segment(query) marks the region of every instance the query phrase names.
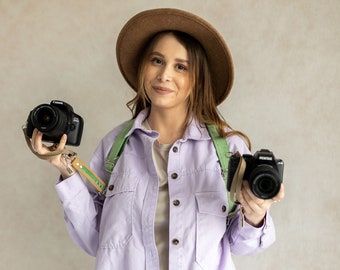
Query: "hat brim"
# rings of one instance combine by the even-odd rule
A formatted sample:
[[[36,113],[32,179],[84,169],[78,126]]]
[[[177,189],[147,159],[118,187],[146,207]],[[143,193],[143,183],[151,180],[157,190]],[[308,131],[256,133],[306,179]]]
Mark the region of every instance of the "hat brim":
[[[116,54],[118,65],[123,76],[129,85],[137,92],[138,79],[137,77],[139,61],[142,54],[142,50],[150,39],[152,37],[159,32],[171,30],[184,32],[190,35],[199,41],[206,52],[214,86],[214,94],[216,105],[220,104],[229,94],[232,87],[234,76],[234,71],[232,57],[229,49],[223,38],[213,26],[201,18],[191,13],[182,10],[169,8],[163,8],[144,11],[136,15],[129,20],[122,29],[118,37],[116,45]]]

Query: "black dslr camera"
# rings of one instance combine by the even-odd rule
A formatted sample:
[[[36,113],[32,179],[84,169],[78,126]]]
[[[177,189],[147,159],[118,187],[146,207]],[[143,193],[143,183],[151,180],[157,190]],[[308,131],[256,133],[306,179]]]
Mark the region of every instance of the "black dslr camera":
[[[245,159],[246,165],[246,169],[245,169],[243,178],[249,182],[249,185],[252,192],[256,197],[264,199],[269,199],[275,197],[279,191],[283,180],[283,176],[284,162],[280,159],[275,159],[274,154],[270,151],[266,149],[261,150],[256,152],[254,156],[245,154],[247,155],[240,156],[239,154],[235,154],[230,157],[229,163],[229,167],[227,183],[227,188],[230,192],[231,185],[236,171],[241,158]]]
[[[84,123],[82,118],[78,115],[73,112],[73,108],[65,102],[56,100],[52,100],[50,104],[42,104],[34,108],[30,113],[27,120],[27,126],[26,135],[31,139],[34,128],[36,128],[44,134],[41,140],[55,143],[59,143],[60,139],[63,134],[67,134],[67,145],[78,146],[80,145],[83,129]]]

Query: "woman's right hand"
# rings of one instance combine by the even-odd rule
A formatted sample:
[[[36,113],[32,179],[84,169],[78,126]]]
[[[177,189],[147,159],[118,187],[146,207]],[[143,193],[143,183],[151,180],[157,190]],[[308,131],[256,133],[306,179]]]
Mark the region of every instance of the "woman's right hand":
[[[65,133],[61,138],[59,144],[50,146],[49,147],[44,144],[43,145],[42,139],[43,133],[39,131],[36,129],[34,129],[32,136],[31,142],[32,146],[36,153],[41,155],[45,155],[54,151],[60,151],[64,149],[66,144],[67,139],[67,135]],[[64,157],[60,154],[58,155],[52,156],[47,159],[47,161],[59,170],[63,179],[65,179],[69,177],[75,173],[75,171],[73,168],[73,172],[70,173],[67,169],[67,163]]]

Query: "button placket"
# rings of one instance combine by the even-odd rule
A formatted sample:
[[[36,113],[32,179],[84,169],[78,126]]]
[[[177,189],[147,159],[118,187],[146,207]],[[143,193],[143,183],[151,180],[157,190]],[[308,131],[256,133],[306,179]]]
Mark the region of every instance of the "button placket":
[[[180,208],[183,202],[178,198],[182,198],[181,194],[183,191],[181,188],[181,182],[179,181],[181,177],[180,173],[179,152],[179,146],[174,144],[169,155],[169,161],[171,157],[171,165],[169,169],[172,171],[169,175],[169,179],[171,180],[169,184],[169,190],[171,202],[172,206],[170,210],[171,213],[178,218],[181,219],[181,214]],[[181,247],[179,237],[181,235],[181,231],[175,230],[171,233],[173,237],[170,237],[170,242],[175,249]],[[181,223],[180,219],[176,223]]]

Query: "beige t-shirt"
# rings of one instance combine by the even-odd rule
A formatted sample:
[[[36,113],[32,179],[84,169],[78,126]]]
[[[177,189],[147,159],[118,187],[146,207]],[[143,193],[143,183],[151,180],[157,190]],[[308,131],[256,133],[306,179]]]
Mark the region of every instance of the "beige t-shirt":
[[[167,171],[168,159],[169,151],[173,144],[161,144],[156,140],[153,147],[153,158],[159,179],[159,191],[156,211],[155,222],[155,237],[156,245],[158,250],[160,265],[160,269],[164,270],[168,269],[169,255],[169,197],[167,176]],[[142,124],[146,129],[151,130],[151,129],[146,119]]]

